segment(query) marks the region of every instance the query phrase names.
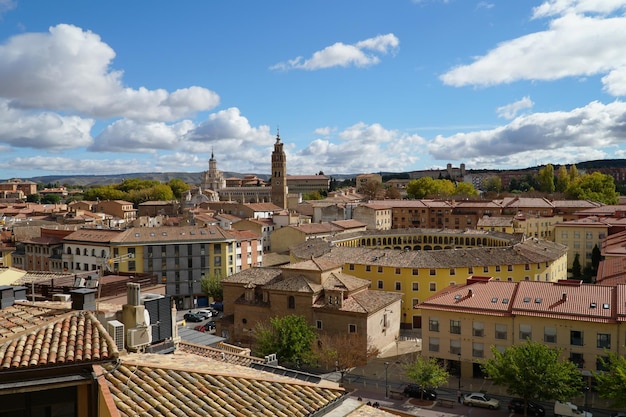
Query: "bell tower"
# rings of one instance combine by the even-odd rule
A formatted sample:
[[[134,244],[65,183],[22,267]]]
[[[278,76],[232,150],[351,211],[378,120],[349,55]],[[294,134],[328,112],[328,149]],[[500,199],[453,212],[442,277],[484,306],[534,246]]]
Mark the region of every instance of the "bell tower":
[[[287,209],[287,193],[286,170],[286,157],[283,148],[283,143],[281,143],[279,133],[277,132],[276,140],[272,157],[271,195],[272,203],[284,209]]]

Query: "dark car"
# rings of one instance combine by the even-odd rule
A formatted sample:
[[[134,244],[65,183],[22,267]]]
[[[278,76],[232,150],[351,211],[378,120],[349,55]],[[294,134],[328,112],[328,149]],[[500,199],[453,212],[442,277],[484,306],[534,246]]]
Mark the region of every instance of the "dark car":
[[[404,387],[403,394],[407,397],[419,398],[429,400],[436,400],[437,396],[436,392],[432,389],[421,389],[420,385],[414,384],[409,384]]]
[[[200,325],[199,325],[194,328],[196,331],[205,332],[211,332],[215,330],[216,328],[215,322],[213,321],[209,321],[204,324]]]
[[[223,312],[223,302],[219,301],[215,301],[210,304],[210,306],[211,308],[220,312]]]
[[[186,313],[183,317],[185,321],[192,322],[201,322],[205,319],[203,317],[197,314],[193,313]]]
[[[545,411],[544,407],[537,403],[528,400],[527,415],[530,416],[545,417]],[[510,401],[508,405],[508,410],[517,414],[524,414],[524,399],[515,398]]]

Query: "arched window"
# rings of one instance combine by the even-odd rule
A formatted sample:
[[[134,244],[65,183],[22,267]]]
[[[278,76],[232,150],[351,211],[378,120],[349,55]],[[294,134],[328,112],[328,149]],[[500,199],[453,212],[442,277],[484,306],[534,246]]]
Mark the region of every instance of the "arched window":
[[[96,256],[96,252],[95,247],[93,250],[92,248],[91,256],[95,256],[94,257]]]
[[[67,254],[71,255],[72,253],[71,247],[68,247],[67,250]]]
[[[80,255],[80,249],[78,248],[76,248],[75,253],[76,255]]]
[[[288,299],[288,308],[291,309],[295,309],[295,297],[293,296],[289,296]]]
[[[86,248],[84,248],[83,253],[84,256],[88,256],[88,249]]]

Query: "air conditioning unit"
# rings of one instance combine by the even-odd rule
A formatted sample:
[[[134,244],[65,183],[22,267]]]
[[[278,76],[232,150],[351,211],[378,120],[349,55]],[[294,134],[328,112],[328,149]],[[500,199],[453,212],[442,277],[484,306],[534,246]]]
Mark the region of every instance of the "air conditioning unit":
[[[135,328],[128,329],[127,338],[127,344],[129,349],[136,350],[148,345],[150,341],[149,327],[141,327]]]
[[[124,343],[124,324],[119,321],[115,320],[110,320],[112,321],[107,322],[107,330],[109,334],[113,339],[119,351],[123,351],[125,346]]]

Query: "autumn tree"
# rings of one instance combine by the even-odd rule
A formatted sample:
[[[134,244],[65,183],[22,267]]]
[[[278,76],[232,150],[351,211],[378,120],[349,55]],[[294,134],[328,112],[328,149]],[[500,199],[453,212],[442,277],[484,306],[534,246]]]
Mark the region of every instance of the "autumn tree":
[[[271,354],[276,354],[278,361],[282,362],[296,364],[308,364],[314,362],[314,355],[312,349],[312,344],[316,337],[316,332],[314,328],[308,324],[306,320],[303,316],[295,315],[290,315],[282,317],[271,317],[269,323],[265,322],[259,322],[254,331],[256,347],[261,357]]]
[[[412,363],[405,366],[406,375],[408,379],[412,380],[422,388],[420,392],[420,400],[422,396],[424,388],[431,388],[435,389],[444,384],[448,381],[449,374],[438,362],[436,358],[425,359],[424,357],[418,356],[415,362]]]
[[[618,194],[615,189],[615,185],[613,177],[599,172],[594,172],[590,174],[584,174],[571,181],[565,192],[568,197],[572,199],[587,200],[598,202],[609,205],[613,205],[618,203]]]
[[[545,167],[540,169],[537,175],[537,180],[539,184],[540,191],[551,194],[555,192],[554,173],[554,166],[548,163]]]
[[[570,178],[567,169],[565,165],[561,165],[558,170],[557,173],[557,177],[556,181],[555,190],[562,193],[566,190],[569,185],[570,182]]]
[[[379,194],[382,194],[384,190],[382,183],[378,181],[374,180],[368,180],[361,189],[361,193],[364,195],[367,200],[374,200],[379,199]]]
[[[532,401],[555,400],[565,401],[579,394],[583,385],[582,375],[573,362],[560,359],[561,349],[553,348],[541,343],[527,340],[525,342],[511,346],[502,351],[493,345],[491,349],[493,357],[484,361],[481,365],[486,375],[497,385],[504,386],[508,394],[522,398],[525,402]]]
[[[364,339],[361,335],[354,333],[325,334],[319,336],[318,342],[314,350],[315,355],[320,363],[325,364],[326,368],[333,367],[341,373],[341,384],[343,384],[345,372],[355,367],[365,365],[371,359],[380,354],[378,349],[369,345],[368,341]]]
[[[396,200],[403,198],[399,190],[394,186],[387,186],[385,190],[385,199],[389,199]]]
[[[600,364],[605,371],[596,373],[595,376],[597,383],[597,391],[601,397],[614,400],[613,406],[617,408],[622,408],[626,407],[626,397],[624,394],[626,391],[626,357],[613,352],[609,352],[607,357],[599,357]]]

